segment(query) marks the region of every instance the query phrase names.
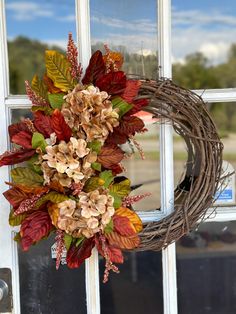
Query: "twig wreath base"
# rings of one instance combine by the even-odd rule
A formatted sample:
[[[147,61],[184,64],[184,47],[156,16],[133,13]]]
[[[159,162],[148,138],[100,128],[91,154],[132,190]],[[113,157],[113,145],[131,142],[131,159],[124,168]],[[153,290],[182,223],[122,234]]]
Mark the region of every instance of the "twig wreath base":
[[[162,123],[168,121],[172,122],[173,127],[176,133],[182,137],[186,143],[188,156],[186,164],[185,170],[179,183],[175,190],[174,205],[175,211],[160,221],[147,224],[140,235],[141,237],[141,244],[138,250],[152,250],[156,251],[160,250],[189,232],[194,229],[205,216],[207,211],[212,205],[214,201],[214,197],[221,184],[222,178],[222,161],[223,145],[220,139],[215,125],[210,115],[202,98],[193,92],[178,86],[169,80],[160,80],[156,82],[143,81],[140,89],[138,98],[145,98],[150,100],[149,105],[145,110],[151,113]]]

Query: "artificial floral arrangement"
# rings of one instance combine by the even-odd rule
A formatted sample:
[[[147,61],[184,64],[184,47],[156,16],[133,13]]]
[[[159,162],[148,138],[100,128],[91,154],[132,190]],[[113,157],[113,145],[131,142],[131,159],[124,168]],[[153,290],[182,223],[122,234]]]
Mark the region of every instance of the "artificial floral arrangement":
[[[56,269],[59,268],[63,250],[67,250],[66,264],[71,268],[78,268],[90,255],[94,246],[105,259],[104,283],[108,280],[110,270],[119,272],[114,263],[123,263],[122,250],[130,250],[138,247],[140,243],[139,233],[143,227],[140,219],[132,208],[132,204],[146,195],[136,195],[130,196],[131,188],[129,179],[120,175],[123,171],[121,161],[129,155],[123,151],[120,145],[126,143],[137,147],[142,152],[134,137],[135,133],[145,131],[144,122],[134,115],[149,102],[145,99],[135,100],[141,84],[139,80],[129,80],[121,69],[123,58],[120,53],[110,51],[107,45],[105,56],[99,50],[93,54],[83,77],[81,65],[77,62],[78,56],[77,50],[70,33],[66,56],[56,51],[48,50],[45,55],[46,73],[41,81],[36,74],[30,84],[26,80],[26,92],[32,104],[33,119],[27,119],[9,126],[9,139],[15,146],[12,151],[8,151],[0,156],[0,166],[27,163],[11,170],[12,182],[6,183],[11,187],[3,194],[12,206],[9,219],[10,226],[21,226],[16,238],[25,252],[34,244],[54,233],[57,247]]]

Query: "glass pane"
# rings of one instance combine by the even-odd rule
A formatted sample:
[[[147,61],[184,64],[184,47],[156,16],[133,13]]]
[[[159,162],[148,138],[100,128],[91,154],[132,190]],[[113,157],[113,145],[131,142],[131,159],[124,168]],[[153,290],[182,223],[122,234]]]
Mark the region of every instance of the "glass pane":
[[[33,116],[31,110],[29,109],[14,109],[12,110],[11,111],[11,123],[16,123],[22,120],[27,119],[27,118],[32,119]]]
[[[141,0],[136,1],[128,0],[114,1],[104,0],[100,1],[90,0],[91,14],[91,26],[92,50],[103,49],[103,45],[108,44],[109,48],[123,53],[125,60],[123,69],[126,73],[144,76],[155,79],[157,76],[157,44],[156,9],[157,0],[150,0],[145,2]]]
[[[75,33],[75,0],[62,0],[58,1],[52,0],[32,1],[28,0],[22,1],[6,0],[6,8],[7,30],[8,45],[10,76],[10,94],[25,94],[24,80],[30,81],[35,73],[43,75],[44,71],[44,51],[51,48],[61,50],[66,50],[68,32]]]
[[[55,241],[55,237],[53,235],[50,239],[44,240],[35,246],[30,248],[29,252],[22,252],[21,248],[18,249],[19,259],[20,288],[21,306],[21,313],[27,314],[36,313],[42,313],[63,314],[67,313],[76,314],[87,314],[86,306],[85,283],[85,272],[84,265],[77,269],[70,269],[65,265],[60,266],[59,270],[56,270],[55,263],[51,256],[51,247]]]
[[[185,237],[178,241],[177,246],[177,265],[178,287],[178,298],[179,314],[234,314],[236,311],[236,274],[235,270],[236,264],[236,252],[235,248],[236,240],[236,222],[234,222],[206,223],[202,224],[198,230]]]
[[[127,171],[123,173],[131,180],[132,187],[136,188],[130,195],[138,195],[148,193],[152,193],[148,196],[133,205],[135,210],[144,211],[150,210],[154,210],[160,207],[160,178],[159,145],[159,124],[146,124],[147,129],[148,127],[148,132],[138,135],[135,137],[142,148],[144,152],[145,157],[144,161],[138,152],[134,154],[131,158],[126,160],[122,163]],[[127,149],[131,150],[130,149],[127,144]],[[143,117],[145,117],[145,113],[143,113]]]
[[[105,284],[100,285],[101,302],[102,314],[119,314],[123,313],[136,314],[159,313],[163,313],[162,284],[162,275],[161,252],[141,252],[137,253],[133,252],[125,254],[125,260],[123,265],[119,266],[120,274],[110,274],[109,282]],[[104,263],[101,261],[100,266],[101,282],[104,269]]]
[[[227,173],[232,172],[236,167],[236,150],[235,146],[236,134],[236,103],[231,103],[211,103],[207,105],[218,130],[218,132],[224,145],[223,158],[226,161],[232,166],[232,170],[228,167]],[[236,203],[229,200],[236,196],[235,189],[236,189],[234,175],[232,178],[232,186],[233,184],[232,188],[234,193],[230,199],[229,190],[227,193],[227,188],[224,192],[224,195],[228,197],[228,201],[226,197],[225,204],[232,203]],[[228,192],[228,196],[227,195]]]
[[[184,0],[172,0],[172,6],[173,29],[172,31],[173,45],[172,49],[173,53],[173,79],[179,84],[192,89],[221,88],[236,87],[236,74],[234,70],[236,66],[236,46],[235,42],[236,32],[235,24],[236,16],[236,1],[228,0],[223,1],[219,0],[212,1],[208,0],[190,1]]]

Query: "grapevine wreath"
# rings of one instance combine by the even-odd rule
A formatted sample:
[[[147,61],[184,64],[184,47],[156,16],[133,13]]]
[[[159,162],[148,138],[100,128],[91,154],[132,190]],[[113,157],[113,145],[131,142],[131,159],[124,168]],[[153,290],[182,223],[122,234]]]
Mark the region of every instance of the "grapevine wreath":
[[[176,240],[194,228],[214,201],[214,196],[221,182],[222,153],[223,147],[211,118],[202,99],[192,92],[176,85],[171,80],[160,80],[156,81],[129,79],[121,69],[123,61],[122,54],[111,51],[106,47],[104,56],[99,50],[93,54],[83,76],[81,66],[77,61],[77,50],[70,33],[66,56],[54,50],[45,51],[46,73],[41,81],[36,74],[30,84],[26,81],[26,92],[32,104],[33,119],[27,119],[9,126],[9,136],[14,148],[0,156],[0,166],[25,163],[11,170],[12,182],[6,182],[11,187],[3,194],[12,206],[9,218],[10,226],[21,226],[15,239],[19,242],[24,251],[53,233],[55,234],[57,255],[56,266],[58,270],[64,249],[68,252],[66,259],[68,267],[77,269],[90,255],[94,246],[105,259],[104,283],[108,280],[110,270],[118,273],[117,263],[123,263],[122,250],[159,250]],[[123,150],[122,144],[126,143],[137,148],[143,158],[143,152],[133,136],[137,133],[146,131],[143,121],[135,115],[142,109],[149,112],[161,122],[171,121],[175,131],[185,139],[188,153],[185,172],[175,191],[175,211],[160,221],[147,224],[143,224],[136,212],[132,209],[132,204],[147,195],[130,194],[132,190],[130,180],[123,175],[122,160],[131,156]]]

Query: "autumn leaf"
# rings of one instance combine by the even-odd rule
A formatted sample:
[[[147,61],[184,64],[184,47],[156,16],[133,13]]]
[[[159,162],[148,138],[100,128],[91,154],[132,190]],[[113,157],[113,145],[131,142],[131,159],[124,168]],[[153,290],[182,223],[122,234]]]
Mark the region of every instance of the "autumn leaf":
[[[45,53],[46,66],[47,70],[47,75],[53,82],[56,87],[60,89],[64,92],[66,92],[73,89],[75,85],[75,82],[72,77],[70,71],[70,64],[66,57],[62,54],[56,51],[52,50],[47,50]]]
[[[149,102],[148,99],[140,99],[133,101],[133,107],[129,112],[128,110],[127,116],[130,115],[132,115],[138,112],[148,105]]]
[[[64,188],[59,182],[60,181],[50,181],[49,185],[48,186],[49,189],[54,190],[58,192],[63,194],[65,193],[65,189]]]
[[[137,233],[141,231],[142,231],[143,227],[142,222],[139,216],[132,210],[128,208],[122,207],[118,209],[117,209],[115,213],[115,215],[128,218],[129,220],[133,225]]]
[[[46,192],[50,189],[49,188],[48,186],[29,186],[21,184],[16,184],[12,182],[4,182],[7,184],[27,194],[38,194]]]
[[[38,75],[34,75],[34,76],[31,83],[31,87],[36,94],[40,96],[45,100],[47,101],[48,99],[48,93],[47,88],[45,84],[42,80],[39,79]]]
[[[83,188],[83,192],[84,191],[87,193],[93,191],[99,187],[104,186],[102,185],[106,182],[104,180],[99,177],[92,177],[88,179],[85,184]]]
[[[31,245],[37,242],[49,234],[53,227],[50,216],[49,216],[48,212],[44,211],[36,211],[31,214],[22,222],[20,230],[21,240],[22,250],[27,251]]]
[[[130,236],[123,236],[116,232],[112,232],[105,235],[108,240],[109,244],[115,247],[117,247],[121,249],[126,249],[128,250],[133,249],[139,246],[140,242],[140,239],[137,234]]]
[[[47,207],[48,211],[49,214],[53,225],[57,227],[58,223],[59,211],[59,206],[58,208],[57,204],[52,204]]]
[[[103,76],[105,73],[106,68],[105,65],[101,51],[97,50],[99,51],[94,52],[94,53],[91,58],[89,64],[87,68],[84,76],[82,80],[82,82],[84,85],[92,83],[93,84],[95,84],[96,80],[101,76]]]
[[[50,104],[53,109],[61,109],[62,106],[64,102],[64,96],[65,94],[58,93],[56,94],[49,94],[48,96]]]
[[[11,170],[11,176],[13,180],[16,184],[19,184],[31,186],[38,186],[42,185],[44,180],[43,177],[36,173],[32,170],[30,168],[24,167],[18,167]]]
[[[117,164],[123,159],[124,153],[117,145],[113,144],[109,145],[105,145],[103,146],[99,155],[97,161],[102,164],[102,166],[109,169],[113,167],[113,166]]]
[[[22,149],[15,150],[11,152],[8,152],[8,151],[1,155],[0,156],[0,167],[6,165],[12,165],[20,163],[25,161],[29,159],[35,154],[35,150],[34,149],[30,149],[20,148]]]
[[[53,129],[56,134],[59,141],[64,140],[67,142],[69,141],[71,136],[72,136],[72,131],[68,125],[67,125],[63,116],[61,112],[57,109],[55,109],[51,118],[52,127]]]
[[[67,254],[67,259],[66,257],[67,264],[69,268],[78,268],[85,260],[85,259],[90,257],[92,252],[93,246],[94,248],[95,242],[94,237],[88,239],[86,239],[82,242],[80,246],[76,247],[75,245],[71,245],[69,250]]]
[[[34,125],[38,132],[43,134],[45,138],[49,138],[50,136],[54,131],[52,127],[51,118],[51,117],[46,115],[42,112],[40,111],[36,111],[38,112],[34,112]]]
[[[47,86],[48,92],[54,94],[63,92],[61,90],[61,89],[56,87],[51,79],[45,74],[43,77],[43,81],[46,86]]]
[[[133,135],[137,132],[140,132],[144,127],[145,126],[143,121],[139,118],[135,116],[125,116],[121,122],[119,128],[121,133],[128,135]]]
[[[23,213],[25,214],[16,215],[18,216],[14,215],[14,213],[12,209],[10,212],[8,221],[10,226],[12,226],[12,227],[21,225],[21,224],[23,221],[27,216],[27,214]]]
[[[44,136],[40,133],[38,132],[34,132],[32,138],[32,147],[35,149],[40,148],[42,152],[46,152],[47,141],[46,143]]]
[[[111,72],[100,77],[96,82],[96,86],[102,91],[106,91],[108,94],[113,95],[118,95],[122,94],[125,88],[126,84],[126,76],[124,72],[122,71],[119,71],[115,72]]]
[[[32,149],[31,141],[32,139],[32,133],[30,133],[26,131],[20,131],[20,132],[12,136],[11,141],[11,142],[16,144],[22,146],[23,148]]]
[[[12,137],[18,134],[18,133],[23,131],[24,132],[31,133],[28,128],[26,124],[27,123],[21,122],[17,123],[14,124],[10,125],[9,124],[8,130],[10,139],[12,142]]]
[[[120,118],[128,112],[132,107],[133,106],[125,101],[120,97],[116,97],[112,99],[112,105],[113,109],[118,109],[118,113]]]
[[[131,191],[130,184],[130,180],[128,179],[126,179],[118,183],[115,183],[110,187],[110,191],[117,194],[118,196],[123,197],[127,196],[130,192]]]
[[[118,263],[120,264],[124,262],[124,260],[122,252],[119,248],[113,246],[108,244],[107,238],[105,244],[106,245],[106,249],[110,260],[112,263]],[[103,251],[102,247],[102,243],[100,238],[98,237],[100,236],[96,236],[95,239],[96,247],[101,256],[105,257],[104,251]]]
[[[45,203],[49,201],[53,203],[59,203],[69,199],[69,197],[63,194],[58,193],[55,191],[50,191],[50,192],[40,198],[35,205],[35,208],[38,208]]]
[[[4,196],[13,207],[13,208],[17,208],[20,204],[23,201],[28,198],[28,194],[25,192],[16,188],[17,187],[13,187],[3,193]]]
[[[140,87],[141,85],[141,81],[137,80],[127,80],[126,82],[126,86],[124,92],[121,96],[123,99],[129,103],[132,103],[134,99],[137,95]]]
[[[131,236],[137,233],[134,227],[130,221],[127,217],[123,217],[118,215],[114,215],[112,219],[113,221],[114,231],[115,231],[121,235],[124,236]]]

